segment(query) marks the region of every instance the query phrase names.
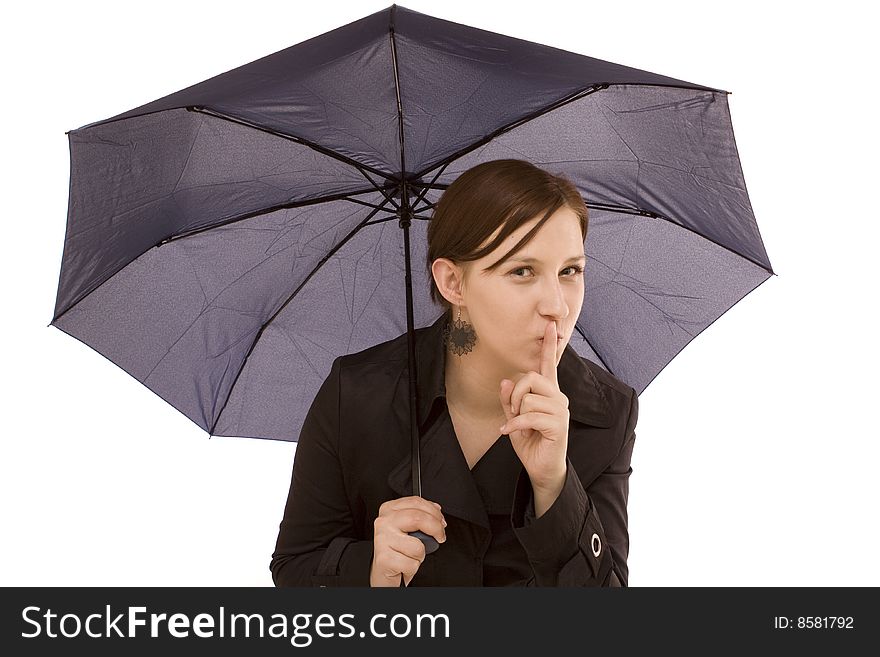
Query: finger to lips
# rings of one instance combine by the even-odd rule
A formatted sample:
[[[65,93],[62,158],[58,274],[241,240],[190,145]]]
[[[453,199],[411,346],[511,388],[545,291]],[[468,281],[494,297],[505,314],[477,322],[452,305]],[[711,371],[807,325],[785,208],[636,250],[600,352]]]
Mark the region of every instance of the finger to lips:
[[[550,321],[545,329],[541,363],[541,374],[556,382],[557,333],[555,322]]]
[[[506,385],[507,379],[503,379],[500,384],[500,396],[503,408],[508,421],[512,418],[520,414],[522,399],[526,393],[532,392],[549,396],[553,393],[558,386],[557,375],[557,334],[555,322],[550,321],[546,324],[542,347],[540,373],[532,372],[521,378],[508,389]],[[543,378],[544,376],[552,385],[547,387]],[[501,427],[501,431],[505,430],[506,425]],[[532,376],[536,373],[540,376]]]
[[[502,379],[500,387],[500,396],[507,421],[499,430],[510,432],[510,423],[513,418],[520,417],[521,408],[526,394],[534,393],[536,402],[539,396],[551,397],[558,391],[557,368],[557,335],[555,322],[550,321],[546,327],[542,347],[540,373],[532,371],[521,378],[507,391],[506,383],[509,379]],[[542,408],[546,408],[546,404],[540,404]]]

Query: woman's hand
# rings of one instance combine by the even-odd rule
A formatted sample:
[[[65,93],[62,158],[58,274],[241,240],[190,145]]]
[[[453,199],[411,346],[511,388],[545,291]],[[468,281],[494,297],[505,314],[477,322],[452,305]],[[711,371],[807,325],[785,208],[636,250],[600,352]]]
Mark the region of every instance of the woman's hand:
[[[507,379],[502,380],[500,386],[500,398],[508,421],[500,430],[509,435],[512,445],[528,474],[534,489],[545,491],[558,490],[565,477],[569,419],[569,400],[559,389],[557,377],[557,338],[555,322],[549,322],[545,331],[539,372],[531,371],[514,383]]]
[[[409,536],[408,532],[418,530],[431,535],[440,543],[446,542],[445,528],[446,522],[440,510],[440,505],[418,496],[409,496],[384,502],[379,509],[379,514],[374,523],[374,551],[370,574],[370,587],[399,587],[402,575],[404,579],[404,584],[408,586],[426,556],[424,543],[417,537]]]

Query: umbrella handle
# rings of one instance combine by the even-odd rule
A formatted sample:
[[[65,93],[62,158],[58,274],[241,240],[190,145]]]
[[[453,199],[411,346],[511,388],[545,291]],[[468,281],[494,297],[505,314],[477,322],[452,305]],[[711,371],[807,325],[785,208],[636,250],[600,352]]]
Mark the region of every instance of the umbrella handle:
[[[439,547],[438,541],[433,537],[421,531],[418,530],[407,533],[411,536],[413,536],[421,540],[425,546],[426,554],[430,554],[436,551]]]

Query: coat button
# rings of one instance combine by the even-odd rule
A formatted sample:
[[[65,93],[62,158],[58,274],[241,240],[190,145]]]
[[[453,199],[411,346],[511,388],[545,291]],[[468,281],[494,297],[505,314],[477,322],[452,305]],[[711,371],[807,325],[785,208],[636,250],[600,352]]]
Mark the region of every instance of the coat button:
[[[599,537],[596,533],[593,533],[591,537],[591,546],[593,553],[595,557],[599,557],[601,550],[601,541]]]

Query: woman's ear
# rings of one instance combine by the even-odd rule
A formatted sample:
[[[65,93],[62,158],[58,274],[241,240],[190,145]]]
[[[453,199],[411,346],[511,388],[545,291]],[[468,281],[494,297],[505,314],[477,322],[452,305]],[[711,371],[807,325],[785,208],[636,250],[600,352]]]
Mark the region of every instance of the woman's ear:
[[[454,305],[462,305],[463,294],[462,293],[464,272],[463,268],[446,258],[437,258],[433,262],[431,266],[433,278],[439,292],[446,300]]]

